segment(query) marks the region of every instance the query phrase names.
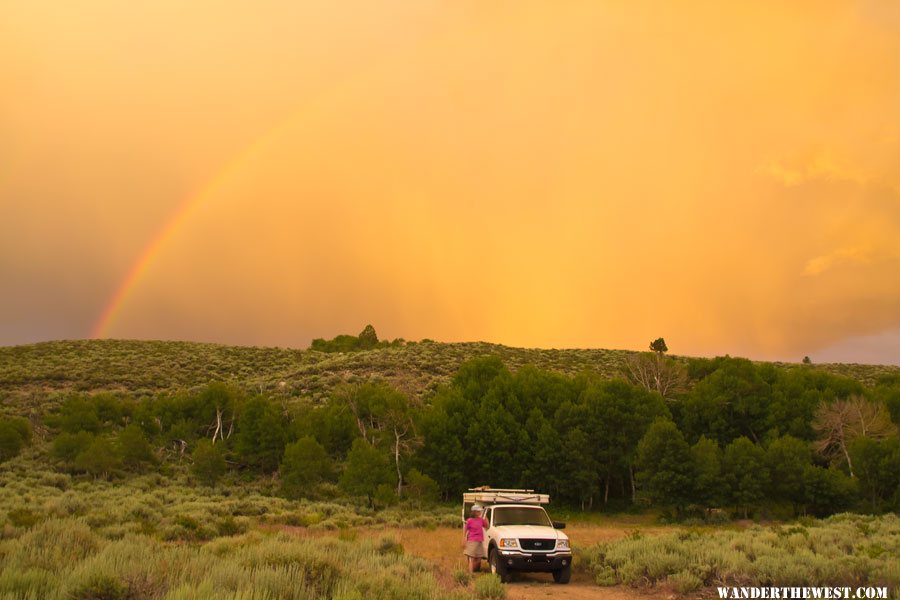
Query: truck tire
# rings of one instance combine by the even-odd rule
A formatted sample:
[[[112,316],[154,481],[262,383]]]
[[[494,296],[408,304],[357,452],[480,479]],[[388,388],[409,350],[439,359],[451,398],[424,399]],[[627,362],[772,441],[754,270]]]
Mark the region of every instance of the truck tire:
[[[498,576],[502,583],[507,583],[511,580],[511,576],[499,552],[496,548],[491,548],[489,556],[490,571]]]
[[[562,569],[556,570],[552,572],[553,578],[555,583],[562,584],[567,584],[570,582],[571,574],[571,562],[563,568]]]

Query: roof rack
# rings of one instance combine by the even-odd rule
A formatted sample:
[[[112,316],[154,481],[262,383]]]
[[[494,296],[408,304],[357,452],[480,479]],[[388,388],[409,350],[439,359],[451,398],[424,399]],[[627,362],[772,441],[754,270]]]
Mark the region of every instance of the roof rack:
[[[465,504],[479,503],[484,505],[510,503],[527,504],[549,504],[550,500],[549,495],[537,493],[532,489],[516,489],[492,488],[489,486],[482,486],[474,488],[470,488],[468,492],[464,493],[463,498]]]

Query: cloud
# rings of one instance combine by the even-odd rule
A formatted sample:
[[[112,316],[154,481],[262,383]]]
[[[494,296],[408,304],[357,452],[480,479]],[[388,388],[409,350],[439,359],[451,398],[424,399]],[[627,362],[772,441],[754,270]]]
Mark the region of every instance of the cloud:
[[[805,275],[819,275],[837,265],[852,263],[868,263],[871,259],[871,248],[865,248],[857,247],[855,248],[843,248],[826,255],[816,257],[809,260],[806,264],[804,271]]]
[[[856,247],[840,248],[828,254],[812,258],[806,264],[804,271],[804,275],[815,276],[820,275],[834,268],[849,265],[857,264],[862,265],[871,263],[878,258],[878,252],[871,246],[858,246]],[[883,259],[888,258],[882,254]]]
[[[821,151],[813,153],[812,157],[780,161],[772,161],[761,170],[783,185],[791,187],[814,180],[827,180],[852,182],[864,186],[868,181],[868,177],[863,170],[838,161],[832,153]]]

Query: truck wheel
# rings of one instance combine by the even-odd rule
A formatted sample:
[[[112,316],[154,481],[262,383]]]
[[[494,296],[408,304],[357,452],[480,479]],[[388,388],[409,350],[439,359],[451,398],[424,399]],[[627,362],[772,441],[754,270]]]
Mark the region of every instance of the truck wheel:
[[[502,583],[507,583],[512,579],[506,565],[502,560],[502,558],[499,552],[495,547],[490,550],[489,559],[490,569],[492,573],[498,576]]]
[[[568,584],[570,580],[571,576],[571,563],[561,569],[553,571],[552,573],[554,581],[559,584]]]

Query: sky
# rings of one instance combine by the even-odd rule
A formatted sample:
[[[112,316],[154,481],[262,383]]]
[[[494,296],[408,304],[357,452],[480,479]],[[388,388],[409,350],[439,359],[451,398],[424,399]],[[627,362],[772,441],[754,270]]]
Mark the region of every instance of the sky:
[[[80,1],[0,0],[0,345],[90,337],[185,340],[305,347],[311,338],[358,332],[370,322],[384,338],[495,342],[517,346],[645,349],[650,340],[663,335],[673,353],[900,364],[900,3],[875,0],[720,1],[578,0],[385,0]]]

